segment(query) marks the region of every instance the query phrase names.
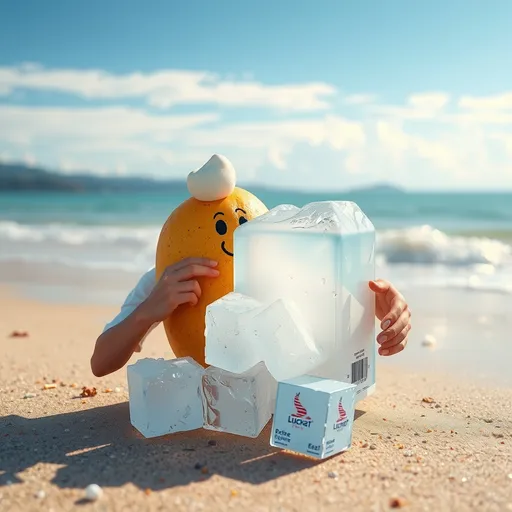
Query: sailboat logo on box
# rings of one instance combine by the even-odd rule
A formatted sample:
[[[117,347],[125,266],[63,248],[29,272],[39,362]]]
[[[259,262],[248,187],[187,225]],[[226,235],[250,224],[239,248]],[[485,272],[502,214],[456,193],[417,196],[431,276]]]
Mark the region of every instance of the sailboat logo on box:
[[[340,397],[338,404],[338,418],[336,422],[333,427],[336,430],[340,429],[346,426],[348,422],[348,417],[344,408],[342,404],[342,397]]]
[[[291,414],[288,418],[288,422],[298,427],[304,427],[309,428],[312,422],[311,418],[308,414],[307,410],[302,404],[300,400],[300,392],[295,395],[293,402],[296,412]]]

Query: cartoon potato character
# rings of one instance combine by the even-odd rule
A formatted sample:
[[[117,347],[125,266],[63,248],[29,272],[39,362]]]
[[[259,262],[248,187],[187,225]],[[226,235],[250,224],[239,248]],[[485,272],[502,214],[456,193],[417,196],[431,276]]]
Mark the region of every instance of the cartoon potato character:
[[[203,167],[190,173],[187,180],[188,189],[192,197],[180,204],[171,214],[162,228],[158,242],[156,256],[156,278],[160,278],[166,267],[189,257],[206,257],[217,261],[220,274],[216,279],[198,278],[202,293],[197,306],[181,305],[163,323],[169,343],[176,357],[189,356],[205,367],[205,315],[207,306],[233,290],[234,285],[233,270],[233,233],[238,226],[268,211],[267,207],[254,195],[243,189],[235,187],[236,179],[235,169],[225,156],[214,154]]]

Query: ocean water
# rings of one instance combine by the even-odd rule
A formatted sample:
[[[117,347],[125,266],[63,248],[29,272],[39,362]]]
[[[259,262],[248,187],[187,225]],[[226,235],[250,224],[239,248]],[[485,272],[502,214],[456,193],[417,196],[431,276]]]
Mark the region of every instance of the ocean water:
[[[155,248],[160,228],[173,209],[187,197],[182,194],[128,193],[83,194],[43,193],[0,193],[0,280],[7,282],[40,282],[47,285],[63,286],[86,283],[93,278],[111,288],[122,288],[154,264]],[[255,192],[269,208],[285,203],[301,206],[311,201],[331,199],[355,201],[371,219],[377,230],[377,269],[379,276],[391,279],[403,289],[414,287],[462,288],[468,290],[483,290],[496,293],[512,293],[512,194],[447,194],[392,193],[322,194],[262,190]]]

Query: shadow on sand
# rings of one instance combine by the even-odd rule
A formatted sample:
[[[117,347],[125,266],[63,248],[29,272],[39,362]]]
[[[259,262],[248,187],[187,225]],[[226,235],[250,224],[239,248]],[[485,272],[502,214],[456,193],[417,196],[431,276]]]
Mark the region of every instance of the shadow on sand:
[[[0,419],[0,486],[21,481],[20,473],[41,462],[61,465],[51,482],[62,488],[82,488],[92,483],[98,483],[103,486],[120,486],[130,482],[142,489],[158,490],[208,479],[214,474],[249,483],[258,484],[323,463],[322,462],[286,453],[269,445],[271,421],[257,439],[253,439],[209,431],[203,429],[146,440],[130,425],[128,403],[123,403],[76,412],[31,419],[12,415]],[[356,411],[356,418],[361,415],[363,411]]]

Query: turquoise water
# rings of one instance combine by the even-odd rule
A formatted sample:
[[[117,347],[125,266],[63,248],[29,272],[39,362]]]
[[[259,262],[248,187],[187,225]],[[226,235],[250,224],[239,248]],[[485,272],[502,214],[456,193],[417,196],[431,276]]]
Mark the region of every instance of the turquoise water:
[[[286,191],[264,191],[256,193],[269,208],[285,203],[301,206],[309,202],[319,200],[351,200],[356,202],[370,218],[378,230],[427,224],[451,233],[488,233],[501,238],[512,232],[512,194],[441,194],[397,193],[311,194]],[[97,194],[5,193],[0,195],[0,221],[10,220],[22,224],[43,224],[54,223],[87,225],[148,226],[161,225],[169,214],[186,197],[183,193],[174,195],[149,193],[134,194],[114,193]]]

